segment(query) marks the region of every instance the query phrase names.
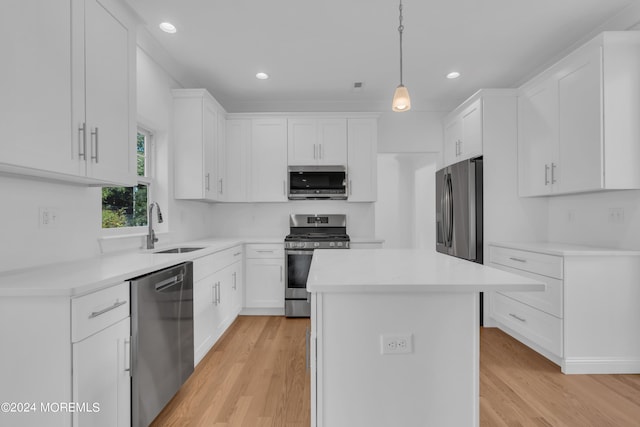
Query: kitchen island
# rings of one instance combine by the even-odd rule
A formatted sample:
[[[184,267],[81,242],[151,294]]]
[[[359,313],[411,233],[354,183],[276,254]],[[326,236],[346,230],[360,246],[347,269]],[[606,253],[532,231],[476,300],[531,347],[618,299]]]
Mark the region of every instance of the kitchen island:
[[[479,425],[479,292],[496,291],[544,291],[545,285],[532,279],[440,254],[434,251],[378,249],[341,251],[315,250],[306,286],[312,297],[310,359],[312,386],[312,426],[322,427],[363,426],[422,426],[455,427]]]

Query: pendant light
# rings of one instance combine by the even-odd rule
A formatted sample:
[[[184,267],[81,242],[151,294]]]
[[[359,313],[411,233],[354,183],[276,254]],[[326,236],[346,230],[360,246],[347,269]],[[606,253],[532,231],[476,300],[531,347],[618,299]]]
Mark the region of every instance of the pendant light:
[[[403,57],[402,40],[404,27],[402,23],[403,19],[402,10],[402,0],[400,0],[399,7],[399,27],[398,27],[400,46],[400,83],[394,93],[392,104],[392,110],[396,112],[402,112],[410,110],[411,106],[411,102],[407,88],[403,84]]]

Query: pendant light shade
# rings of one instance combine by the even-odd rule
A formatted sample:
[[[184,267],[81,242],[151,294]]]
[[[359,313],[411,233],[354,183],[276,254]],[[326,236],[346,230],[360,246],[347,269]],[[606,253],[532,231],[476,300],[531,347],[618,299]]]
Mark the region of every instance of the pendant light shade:
[[[403,84],[403,47],[402,43],[403,39],[403,33],[404,27],[402,21],[403,21],[402,8],[402,0],[400,0],[399,7],[399,27],[398,27],[400,46],[400,83],[394,93],[392,104],[392,110],[395,112],[400,112],[409,111],[411,107],[410,97],[407,88]]]
[[[408,91],[404,85],[400,84],[396,89],[394,93],[392,104],[392,110],[396,112],[402,112],[410,110],[411,106],[411,103]]]

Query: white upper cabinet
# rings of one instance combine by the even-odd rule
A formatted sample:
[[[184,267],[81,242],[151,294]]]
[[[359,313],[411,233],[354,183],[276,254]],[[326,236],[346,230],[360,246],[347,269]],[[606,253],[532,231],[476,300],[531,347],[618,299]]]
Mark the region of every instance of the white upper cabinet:
[[[482,98],[473,99],[473,98],[464,103],[445,118],[445,138],[444,157],[445,165],[452,164],[470,158],[482,155],[482,137],[483,133],[482,122]]]
[[[359,118],[357,119],[348,119],[348,169],[347,173],[348,183],[348,201],[353,202],[372,202],[377,200],[377,120],[374,118]]]
[[[251,188],[250,201],[259,202],[267,202],[288,201],[286,185],[287,181],[287,120],[283,118],[274,118],[270,119],[252,119],[250,159]]]
[[[554,194],[565,194],[612,189],[640,189],[640,170],[637,166],[637,160],[640,156],[640,80],[640,33],[631,31],[618,32],[605,32],[578,49],[520,88],[519,101],[519,191],[521,196],[536,196]]]
[[[174,172],[175,195],[176,199],[190,199],[197,200],[218,201],[223,198],[224,175],[220,167],[221,162],[220,158],[224,153],[224,138],[220,140],[221,134],[219,129],[220,121],[224,122],[225,111],[205,89],[176,89],[172,91],[174,99]],[[219,119],[220,114],[223,118]]]
[[[347,119],[342,119],[293,118],[288,120],[288,165],[346,165],[347,161]]]
[[[252,123],[251,119],[228,119],[226,122],[226,143],[225,151],[226,163],[225,184],[226,196],[225,201],[230,202],[244,202],[248,201],[249,168],[249,152],[251,145],[251,135]]]
[[[518,143],[519,147],[518,158],[520,180],[519,181],[519,192],[521,196],[550,194],[556,183],[556,179],[558,132],[558,119],[557,86],[554,80],[550,78],[521,90],[518,100]]]
[[[0,123],[3,152],[0,169],[5,171],[92,184],[132,184],[136,181],[135,158],[135,50],[136,24],[127,6],[117,0],[10,0],[3,3],[3,12],[0,21],[6,40],[20,40],[19,45],[4,42],[2,55],[11,67],[3,67],[0,76],[0,113],[4,119]]]

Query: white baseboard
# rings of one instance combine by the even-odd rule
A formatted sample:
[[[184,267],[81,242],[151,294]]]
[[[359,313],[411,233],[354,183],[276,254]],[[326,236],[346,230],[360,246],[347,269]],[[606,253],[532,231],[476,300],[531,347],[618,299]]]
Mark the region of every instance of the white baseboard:
[[[624,358],[599,358],[577,357],[563,359],[561,366],[562,372],[566,374],[640,374],[640,359]]]

